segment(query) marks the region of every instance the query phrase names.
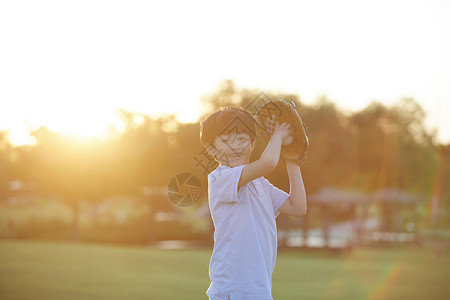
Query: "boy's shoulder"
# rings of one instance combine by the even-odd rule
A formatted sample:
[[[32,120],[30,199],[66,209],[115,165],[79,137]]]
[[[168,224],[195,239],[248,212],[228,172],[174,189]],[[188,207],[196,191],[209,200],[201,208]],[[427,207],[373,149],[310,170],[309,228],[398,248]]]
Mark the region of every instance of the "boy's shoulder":
[[[220,165],[209,174],[208,175],[208,180],[209,182],[213,182],[217,179],[223,178],[227,178],[240,175],[242,170],[245,165],[238,166],[234,167],[230,167],[226,165],[218,164]]]
[[[228,181],[233,178],[234,178],[238,179],[243,169],[246,165],[242,165],[234,167],[232,167],[225,165],[221,165],[221,164],[209,174],[208,175],[208,182],[209,184],[216,183],[220,182],[224,180]],[[259,183],[263,187],[270,186],[272,185],[269,180],[268,180],[263,176],[260,177],[253,180],[252,181],[252,182]]]

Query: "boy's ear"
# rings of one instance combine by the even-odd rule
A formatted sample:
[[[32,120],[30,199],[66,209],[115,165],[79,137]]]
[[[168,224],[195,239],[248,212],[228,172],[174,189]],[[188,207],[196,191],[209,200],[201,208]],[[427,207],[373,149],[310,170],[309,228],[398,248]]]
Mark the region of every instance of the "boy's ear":
[[[217,153],[217,149],[216,148],[212,143],[208,143],[205,147],[207,151],[211,156],[216,157]]]

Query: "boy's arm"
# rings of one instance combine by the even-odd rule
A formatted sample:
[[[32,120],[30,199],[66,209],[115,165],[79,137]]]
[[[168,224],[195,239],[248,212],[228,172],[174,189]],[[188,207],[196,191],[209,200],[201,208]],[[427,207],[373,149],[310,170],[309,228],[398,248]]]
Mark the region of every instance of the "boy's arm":
[[[286,123],[281,124],[283,125],[277,125],[275,128],[271,138],[266,148],[259,159],[245,166],[242,171],[241,176],[238,183],[238,187],[242,186],[253,180],[262,176],[266,175],[271,172],[275,169],[277,165],[279,160],[282,142],[284,138],[290,134],[290,125]]]
[[[289,197],[280,207],[279,211],[285,213],[289,215],[298,217],[306,214],[307,208],[306,194],[302,177],[300,169],[298,165],[294,162],[290,160],[286,160],[286,165],[288,173],[290,184],[290,193]]]

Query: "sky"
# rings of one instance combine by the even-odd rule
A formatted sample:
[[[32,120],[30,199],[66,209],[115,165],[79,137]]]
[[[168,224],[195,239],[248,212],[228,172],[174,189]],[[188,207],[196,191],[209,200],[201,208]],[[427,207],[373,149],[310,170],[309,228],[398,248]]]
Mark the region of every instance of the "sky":
[[[224,79],[232,79],[238,87],[295,93],[308,105],[324,94],[342,109],[353,111],[361,110],[374,100],[390,105],[405,97],[414,97],[427,112],[426,124],[429,130],[437,129],[439,142],[450,143],[450,47],[450,0],[390,0],[364,1],[360,0],[270,1],[95,1],[22,1],[0,1],[0,130],[9,130],[9,137],[14,144],[32,143],[27,133],[43,125],[56,132],[96,137],[104,135],[110,123],[116,122],[118,108],[152,115],[174,113],[183,122],[196,121],[202,109],[200,99],[215,90]]]

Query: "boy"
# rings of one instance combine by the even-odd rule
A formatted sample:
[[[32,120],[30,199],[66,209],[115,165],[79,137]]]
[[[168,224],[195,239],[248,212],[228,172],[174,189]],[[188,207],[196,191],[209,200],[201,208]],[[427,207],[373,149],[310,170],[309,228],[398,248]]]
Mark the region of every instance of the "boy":
[[[294,161],[285,161],[290,182],[290,195],[280,190],[263,177],[274,170],[278,163],[282,144],[287,142],[291,133],[290,125],[285,123],[276,126],[268,145],[258,160],[249,163],[250,155],[255,146],[256,122],[251,114],[239,108],[227,107],[208,116],[200,125],[200,138],[207,151],[219,162],[219,166],[208,175],[208,188],[210,209],[215,228],[214,237],[214,247],[209,270],[211,281],[207,294],[211,300],[262,300],[271,299],[271,279],[276,259],[277,243],[277,235],[275,218],[280,211],[295,216],[303,216],[306,212],[306,195],[299,166]]]

